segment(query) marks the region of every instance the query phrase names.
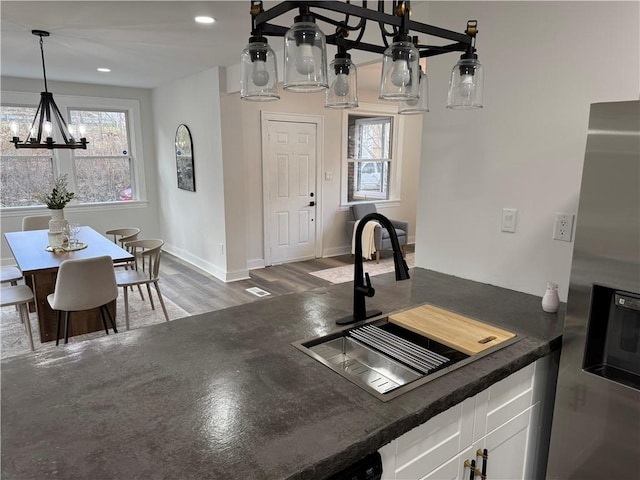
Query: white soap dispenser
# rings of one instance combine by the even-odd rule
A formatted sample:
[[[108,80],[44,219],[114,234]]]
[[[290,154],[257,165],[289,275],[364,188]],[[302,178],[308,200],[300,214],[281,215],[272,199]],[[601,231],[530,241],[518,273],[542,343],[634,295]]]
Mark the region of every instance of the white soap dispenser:
[[[542,299],[542,309],[546,312],[550,313],[554,313],[558,311],[559,305],[559,298],[557,288],[558,288],[558,284],[554,282],[547,282],[546,291]]]

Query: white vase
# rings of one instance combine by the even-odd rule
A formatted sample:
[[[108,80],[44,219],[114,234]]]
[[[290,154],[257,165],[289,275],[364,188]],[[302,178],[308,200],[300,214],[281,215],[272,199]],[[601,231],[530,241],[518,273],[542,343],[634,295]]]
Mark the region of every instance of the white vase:
[[[52,233],[60,233],[64,232],[67,225],[68,225],[68,221],[64,217],[64,209],[50,209],[52,219],[49,222],[49,231]]]
[[[559,298],[557,289],[558,287],[557,283],[553,282],[547,282],[546,291],[542,299],[542,308],[545,312],[552,313],[557,312],[559,305]]]

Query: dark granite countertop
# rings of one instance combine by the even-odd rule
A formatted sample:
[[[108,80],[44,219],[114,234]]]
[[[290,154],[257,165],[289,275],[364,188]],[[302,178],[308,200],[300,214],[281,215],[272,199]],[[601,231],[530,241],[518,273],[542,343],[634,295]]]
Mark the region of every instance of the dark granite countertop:
[[[373,277],[376,296],[366,301],[369,308],[379,308],[387,313],[427,302],[516,331],[522,340],[387,402],[380,401],[293,347],[292,342],[338,330],[334,320],[351,312],[352,284],[338,285],[269,299],[67,346],[54,351],[10,358],[2,361],[2,479],[62,478],[67,479],[323,479],[441,412],[560,347],[562,315],[543,313],[538,297],[415,268],[410,281],[394,282],[392,273]]]

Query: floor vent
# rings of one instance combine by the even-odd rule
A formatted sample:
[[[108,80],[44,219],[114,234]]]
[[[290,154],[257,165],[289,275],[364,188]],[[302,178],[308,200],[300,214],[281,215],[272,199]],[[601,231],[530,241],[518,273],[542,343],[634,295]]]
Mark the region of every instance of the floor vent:
[[[262,297],[270,295],[270,293],[260,288],[256,287],[252,287],[245,290],[250,293],[259,297]]]

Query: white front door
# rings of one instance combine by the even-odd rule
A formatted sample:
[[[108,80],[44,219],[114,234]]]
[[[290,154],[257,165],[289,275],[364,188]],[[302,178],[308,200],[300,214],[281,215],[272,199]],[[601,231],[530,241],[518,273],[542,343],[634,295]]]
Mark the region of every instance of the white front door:
[[[304,123],[268,120],[267,132],[268,136],[267,149],[264,153],[265,183],[266,194],[265,223],[266,247],[270,250],[264,254],[267,265],[315,258],[316,248],[316,177],[317,125],[313,123]]]

